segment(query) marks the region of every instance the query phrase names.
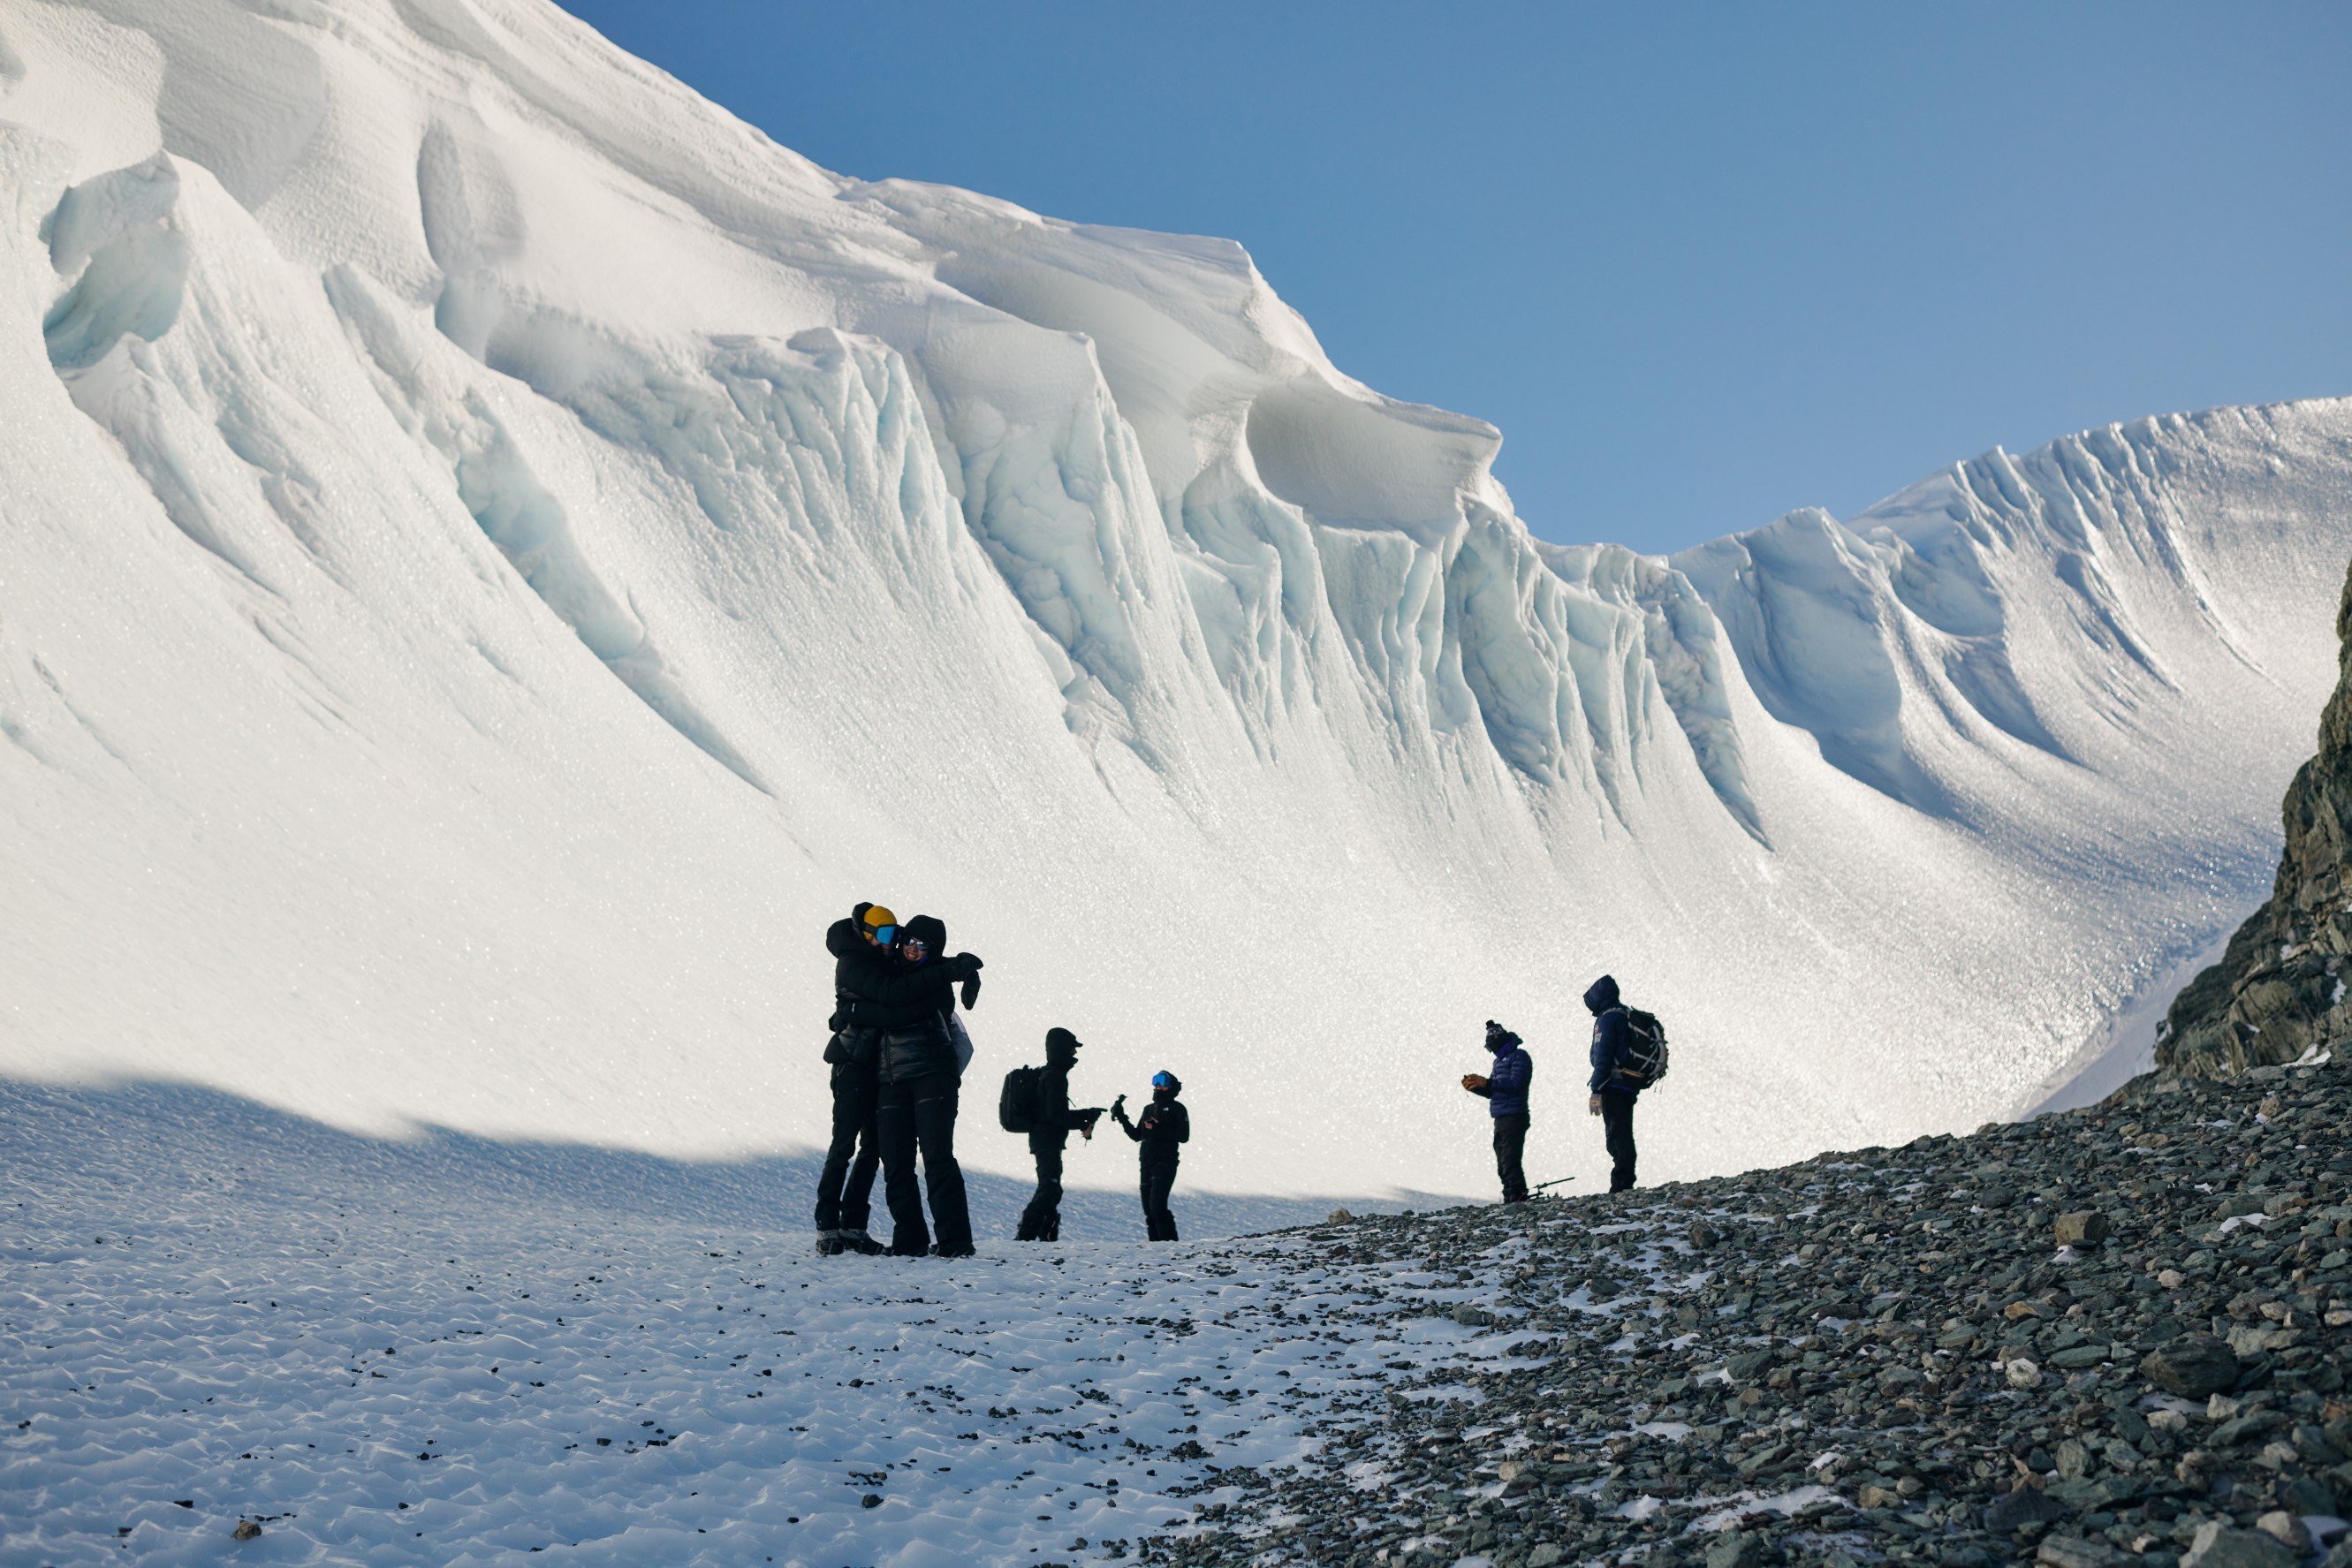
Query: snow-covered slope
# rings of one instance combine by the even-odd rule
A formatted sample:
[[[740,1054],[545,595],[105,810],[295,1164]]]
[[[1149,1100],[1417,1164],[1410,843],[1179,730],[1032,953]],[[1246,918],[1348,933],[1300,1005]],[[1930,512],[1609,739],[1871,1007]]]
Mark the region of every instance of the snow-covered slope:
[[[1172,1065],[1196,1109],[1192,1177],[1236,1190],[1484,1189],[1482,1105],[1451,1088],[1493,1015],[1537,1051],[1537,1176],[1599,1168],[1581,1108],[1582,984],[1607,968],[1675,1027],[1675,1076],[1644,1108],[1650,1174],[1679,1175],[1981,1121],[2028,1095],[2115,1004],[2252,906],[2275,851],[2273,810],[2332,675],[2328,611],[2352,535],[2352,402],[2303,404],[2143,422],[1952,468],[1844,524],[1807,512],[1669,560],[1534,541],[1488,470],[1500,436],[1478,421],[1385,399],[1341,374],[1233,243],[1069,225],[968,192],[829,175],[534,0],[8,0],[0,26],[0,1072],[188,1079],[364,1130],[414,1123],[704,1155],[793,1147],[821,1133],[822,925],[860,895],[936,914],[990,965],[976,1028],[985,1085],[1059,1022],[1093,1042],[1078,1087],[1098,1100]],[[972,1117],[970,1157],[1003,1169],[1022,1153]],[[1073,1180],[1121,1181],[1125,1162],[1099,1146],[1074,1157]]]

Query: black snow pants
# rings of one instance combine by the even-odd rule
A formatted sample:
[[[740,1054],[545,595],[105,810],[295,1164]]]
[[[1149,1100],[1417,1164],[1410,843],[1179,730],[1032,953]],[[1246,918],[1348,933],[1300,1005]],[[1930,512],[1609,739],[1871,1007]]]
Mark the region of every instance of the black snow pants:
[[[1493,1116],[1493,1145],[1505,1203],[1523,1201],[1529,1196],[1523,1167],[1524,1147],[1530,1124],[1530,1114],[1523,1113]]]
[[[1148,1239],[1158,1241],[1174,1241],[1180,1239],[1169,1201],[1178,1169],[1178,1160],[1171,1158],[1163,1162],[1145,1161],[1140,1166],[1140,1197],[1146,1220]]]
[[[894,1225],[891,1254],[918,1257],[929,1251],[931,1234],[926,1227],[922,1197],[917,1186],[916,1164],[919,1152],[940,1250],[951,1255],[970,1254],[973,1245],[964,1180],[953,1151],[953,1132],[958,1111],[959,1081],[953,1071],[937,1071],[906,1082],[881,1084],[877,1115],[887,1205]]]
[[[1036,1191],[1022,1214],[1016,1232],[1016,1240],[1058,1241],[1059,1215],[1058,1207],[1063,1192],[1062,1181],[1066,1133],[1051,1134],[1031,1134],[1029,1141],[1037,1174]]]
[[[821,1172],[815,1207],[815,1227],[820,1233],[840,1230],[865,1232],[870,1220],[870,1194],[880,1159],[876,1118],[878,1085],[872,1063],[836,1063],[832,1071],[833,1108],[831,1139]]]
[[[1611,1193],[1631,1190],[1635,1185],[1636,1151],[1633,1123],[1636,1096],[1606,1090],[1601,1093],[1607,1150],[1612,1161]]]

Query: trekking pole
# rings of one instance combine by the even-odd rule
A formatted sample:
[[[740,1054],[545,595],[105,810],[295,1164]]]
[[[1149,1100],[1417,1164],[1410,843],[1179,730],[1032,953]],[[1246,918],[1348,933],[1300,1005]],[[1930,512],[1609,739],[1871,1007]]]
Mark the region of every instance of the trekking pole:
[[[1549,1187],[1570,1182],[1578,1178],[1571,1176],[1538,1184],[1529,1189],[1531,1191],[1540,1191]]]

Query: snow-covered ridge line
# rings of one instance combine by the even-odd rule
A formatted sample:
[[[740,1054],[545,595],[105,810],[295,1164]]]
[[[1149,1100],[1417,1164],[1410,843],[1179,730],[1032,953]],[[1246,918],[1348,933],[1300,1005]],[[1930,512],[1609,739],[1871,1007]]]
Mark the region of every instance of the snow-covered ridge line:
[[[1480,421],[1387,399],[1341,374],[1234,243],[1063,224],[971,193],[821,172],[536,0],[359,0],[341,5],[36,0],[8,16],[0,151],[14,200],[0,252],[16,331],[0,343],[0,415],[24,437],[1,479],[0,800],[31,885],[10,918],[44,984],[0,1030],[0,1071],[184,1074],[322,1114],[735,1150],[813,1136],[797,1040],[824,1009],[818,912],[877,893],[943,913],[1002,977],[980,1028],[1005,1054],[1066,1021],[1131,1071],[1187,1053],[1248,1185],[1471,1184],[1479,1162],[1396,1086],[1442,1079],[1438,1042],[1507,1012],[1573,1078],[1575,976],[1614,967],[1706,1044],[1710,1103],[1661,1101],[1662,1148],[1690,1169],[1804,1151],[1865,1125],[1937,1126],[2006,1104],[2095,1028],[2101,1007],[2251,904],[2269,856],[2270,810],[2326,682],[2328,599],[2352,535],[2352,404],[2328,402],[2146,422],[1956,466],[1845,524],[1807,512],[1666,560],[1533,540],[1489,469],[1500,435]],[[1780,1044],[1829,993],[1851,1020],[1802,1068]],[[1276,1108],[1305,1100],[1330,1116],[1302,1134]],[[1568,1124],[1538,1159],[1590,1159]],[[2015,1003],[1981,1026],[1976,1000],[1999,982]]]

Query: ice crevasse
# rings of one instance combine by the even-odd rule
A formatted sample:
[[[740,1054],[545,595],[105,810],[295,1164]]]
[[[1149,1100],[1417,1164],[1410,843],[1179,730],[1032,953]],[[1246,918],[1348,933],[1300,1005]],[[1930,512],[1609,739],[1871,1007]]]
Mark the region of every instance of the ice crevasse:
[[[1685,1174],[1982,1121],[2029,1094],[2116,1004],[2260,899],[2282,790],[2333,676],[2330,615],[2352,536],[2352,405],[2324,402],[2152,419],[1958,465],[1846,521],[1804,511],[1669,559],[1535,540],[1490,471],[1501,435],[1478,420],[1387,399],[1342,374],[1234,243],[1064,224],[970,192],[823,172],[543,4],[520,0],[23,0],[0,17],[0,819],[15,992],[0,1016],[0,1072],[183,1078],[373,1131],[422,1124],[708,1155],[788,1151],[821,1134],[822,922],[862,895],[935,912],[991,966],[975,1033],[1000,1069],[1066,1023],[1106,1083],[1178,1065],[1203,1134],[1188,1169],[1210,1184],[1286,1191],[1482,1188],[1476,1105],[1435,1099],[1496,1016],[1521,1030],[1539,1061],[1534,1161],[1561,1174],[1600,1167],[1577,1107],[1582,982],[1606,968],[1675,1022],[1677,1082],[1645,1107],[1654,1173]]]

